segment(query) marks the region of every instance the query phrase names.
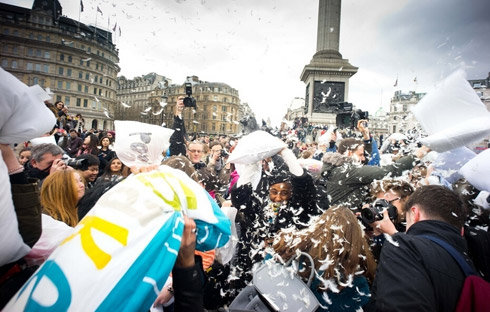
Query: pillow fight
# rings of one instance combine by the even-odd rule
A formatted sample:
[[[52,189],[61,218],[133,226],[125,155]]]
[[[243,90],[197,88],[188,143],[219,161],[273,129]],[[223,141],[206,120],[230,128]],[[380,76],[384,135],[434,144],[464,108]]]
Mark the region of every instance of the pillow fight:
[[[63,102],[52,103],[49,95],[37,85],[30,88],[0,68],[0,180],[0,226],[0,310],[5,311],[449,311],[490,311],[487,298],[490,294],[490,149],[477,154],[466,146],[490,136],[490,113],[468,84],[462,71],[455,72],[417,104],[412,112],[422,127],[403,134],[396,132],[380,143],[369,131],[367,120],[360,120],[354,130],[296,123],[280,131],[256,125],[237,137],[187,134],[183,117],[184,96],[178,97],[171,128],[130,121],[115,121],[114,131],[86,130],[82,116],[70,117]],[[430,113],[441,104],[446,108],[443,114]],[[452,89],[451,98],[445,97],[445,88]],[[451,123],[465,113],[464,122]],[[440,125],[453,124],[450,130]]]

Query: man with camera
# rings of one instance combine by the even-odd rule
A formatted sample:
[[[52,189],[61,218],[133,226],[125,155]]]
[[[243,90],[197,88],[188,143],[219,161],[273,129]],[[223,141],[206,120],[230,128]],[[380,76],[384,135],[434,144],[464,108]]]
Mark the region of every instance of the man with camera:
[[[392,243],[384,244],[371,292],[371,300],[363,310],[368,311],[455,311],[465,280],[465,275],[460,267],[451,254],[444,248],[424,236],[438,239],[449,245],[474,269],[473,263],[467,258],[468,251],[466,241],[462,235],[464,222],[467,216],[463,203],[457,194],[443,186],[430,185],[420,187],[412,194],[403,207],[407,222],[407,232],[393,234]]]
[[[209,147],[210,151],[207,167],[212,170],[214,174],[218,177],[218,182],[220,187],[223,186],[227,186],[230,180],[230,164],[225,161],[228,159],[228,153],[224,149],[222,143],[216,141],[211,143]]]
[[[364,141],[358,140],[354,138],[348,138],[341,141],[339,145],[337,153],[326,153],[323,158],[324,163],[322,176],[325,181],[326,186],[331,205],[345,205],[353,210],[359,210],[368,197],[368,186],[375,180],[380,180],[389,175],[396,176],[400,176],[403,171],[411,169],[417,160],[422,158],[429,150],[427,147],[423,146],[410,155],[401,158],[391,165],[381,167],[377,166],[363,165],[366,161],[365,152],[365,146],[370,146],[371,140],[368,129],[363,124],[361,119],[358,124],[359,129],[363,135]]]
[[[39,179],[41,184],[44,179],[50,174],[58,170],[63,170],[67,168],[66,164],[62,161],[63,150],[58,146],[54,144],[46,143],[45,143],[34,146],[32,149],[32,157],[30,161],[25,164],[25,170],[27,177]]]

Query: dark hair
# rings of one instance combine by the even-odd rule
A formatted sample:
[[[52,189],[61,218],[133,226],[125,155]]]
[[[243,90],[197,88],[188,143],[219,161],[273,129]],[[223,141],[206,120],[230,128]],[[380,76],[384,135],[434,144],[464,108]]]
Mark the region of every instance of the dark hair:
[[[211,148],[217,145],[221,146],[222,149],[223,147],[223,146],[220,142],[216,141],[209,143],[209,150],[213,149]]]
[[[371,184],[371,195],[375,197],[378,193],[387,192],[391,190],[399,195],[401,199],[408,197],[414,192],[414,188],[407,182],[402,180],[394,179],[379,180],[375,181]]]
[[[352,138],[345,138],[347,139],[343,139],[339,144],[338,149],[338,153],[343,154],[347,151],[355,151],[358,147],[363,146],[364,146],[363,141]]]
[[[126,177],[123,172],[125,167],[124,163],[117,157],[114,157],[106,164],[104,172],[99,178],[101,180],[110,180],[113,175],[115,175],[119,174],[123,177]],[[118,174],[116,171],[116,173],[112,172],[111,167],[112,163],[116,160],[119,160],[121,163],[122,164],[121,169]]]
[[[196,171],[197,175],[198,181],[199,182],[203,184],[206,191],[211,191],[215,190],[219,188],[218,179],[216,175],[214,174],[212,170],[206,167],[204,167]]]
[[[62,103],[64,108],[64,102],[62,101],[56,101],[54,105],[56,106],[54,107],[56,107],[58,103]]]
[[[417,188],[404,205],[403,210],[407,213],[413,205],[417,205],[424,213],[427,218],[433,220],[438,220],[452,225],[459,229],[463,226],[467,216],[466,210],[459,196],[454,192],[442,186],[436,185],[428,185]]]
[[[180,155],[178,156],[172,156],[163,161],[162,164],[180,170],[184,172],[191,178],[196,181],[198,181],[196,172],[191,162],[187,157]]]
[[[101,137],[99,141],[99,146],[100,144],[101,148],[103,147],[102,142],[103,139],[107,138],[111,144],[111,139],[106,135],[105,135]]]
[[[100,164],[99,158],[94,155],[90,154],[83,154],[75,158],[77,159],[84,160],[80,168],[81,171],[85,171],[88,170],[88,167],[95,165],[99,166]]]
[[[98,139],[96,135],[94,134],[92,134],[88,136],[90,138],[90,142],[88,147],[87,148],[87,149],[91,149],[91,154],[96,155],[98,154]]]

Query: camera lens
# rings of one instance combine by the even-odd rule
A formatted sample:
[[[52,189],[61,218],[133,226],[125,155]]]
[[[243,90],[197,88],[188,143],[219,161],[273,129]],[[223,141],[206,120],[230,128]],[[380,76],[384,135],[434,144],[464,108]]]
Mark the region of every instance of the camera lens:
[[[373,211],[375,209],[372,207],[367,207],[369,208],[362,209],[361,212],[362,219],[367,223],[372,223],[376,221],[375,214]]]

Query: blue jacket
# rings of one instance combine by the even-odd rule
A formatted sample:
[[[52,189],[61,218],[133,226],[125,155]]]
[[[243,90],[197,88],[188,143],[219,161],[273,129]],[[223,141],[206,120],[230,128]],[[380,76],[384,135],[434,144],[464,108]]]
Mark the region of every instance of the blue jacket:
[[[370,295],[369,285],[366,278],[363,276],[358,276],[353,279],[352,287],[343,288],[339,293],[334,293],[328,289],[324,295],[324,291],[317,288],[321,285],[319,280],[315,279],[312,284],[311,289],[321,304],[317,311],[356,311],[363,306],[369,301]],[[330,305],[324,297],[324,296],[328,297]]]

